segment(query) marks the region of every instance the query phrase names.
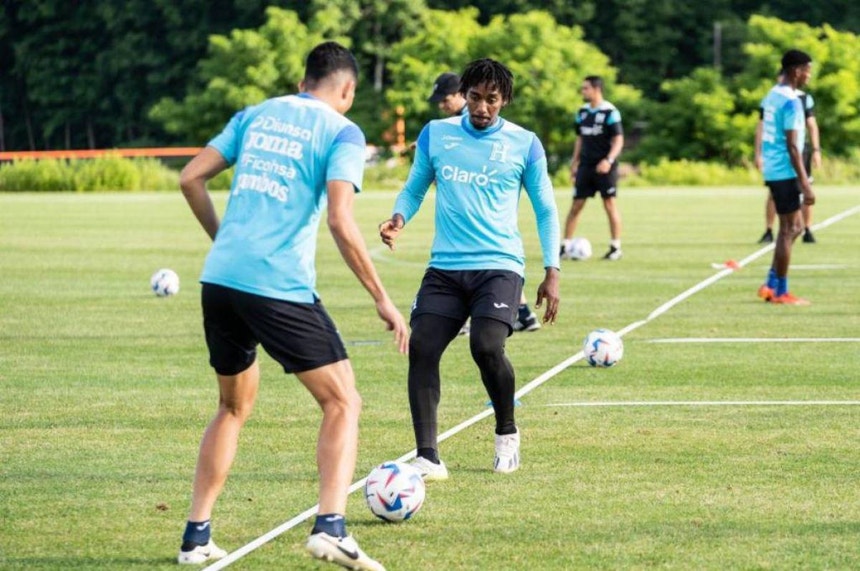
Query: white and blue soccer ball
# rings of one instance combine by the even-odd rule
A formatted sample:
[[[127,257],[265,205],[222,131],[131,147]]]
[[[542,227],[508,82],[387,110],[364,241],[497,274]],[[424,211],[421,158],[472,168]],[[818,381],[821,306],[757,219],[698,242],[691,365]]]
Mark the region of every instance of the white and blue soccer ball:
[[[624,351],[623,343],[619,335],[612,331],[607,329],[596,329],[588,334],[585,338],[583,344],[583,351],[585,358],[590,365],[594,367],[611,367],[615,365],[622,359]]]
[[[170,269],[164,268],[156,271],[151,277],[150,284],[152,290],[158,297],[166,297],[174,295],[178,293],[180,288],[180,282],[178,274]]]
[[[422,508],[425,497],[425,484],[420,472],[409,464],[393,461],[389,461],[381,464],[373,469],[368,476],[365,485],[365,496],[368,507],[374,515],[388,522],[401,522],[409,519]]]
[[[563,241],[563,249],[562,258],[572,260],[586,260],[592,256],[592,246],[589,240],[583,237],[575,237],[575,238]]]

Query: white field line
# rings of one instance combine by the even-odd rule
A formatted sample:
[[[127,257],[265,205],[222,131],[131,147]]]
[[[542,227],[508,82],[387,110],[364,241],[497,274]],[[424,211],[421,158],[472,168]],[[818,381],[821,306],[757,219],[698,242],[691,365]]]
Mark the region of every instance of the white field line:
[[[669,343],[673,344],[696,343],[811,343],[821,342],[832,343],[855,343],[860,342],[860,338],[662,338],[648,340],[645,342],[658,344]]]
[[[230,553],[224,558],[207,567],[202,571],[217,571],[226,567],[249,553],[308,519],[317,513],[317,504],[249,543]],[[632,323],[616,332],[621,336],[642,326],[661,315],[679,303],[721,279],[733,273],[733,269],[723,269],[665,303],[650,313],[646,319]],[[515,398],[519,398],[535,389],[562,371],[583,358],[583,353],[580,351],[532,380],[515,393]],[[439,435],[438,440],[440,443],[493,414],[493,409],[490,407]],[[814,231],[831,225],[860,211],[860,204],[813,226]],[[770,244],[749,255],[738,263],[742,267],[772,250],[774,245]],[[349,494],[364,487],[366,477],[350,485]],[[405,461],[415,457],[417,451],[413,449],[396,460]],[[385,261],[392,261],[387,256]]]
[[[608,401],[557,403],[546,404],[545,407],[644,407],[677,406],[695,407],[702,406],[819,406],[860,406],[860,401],[846,400],[848,401],[812,400],[786,401],[626,401]]]

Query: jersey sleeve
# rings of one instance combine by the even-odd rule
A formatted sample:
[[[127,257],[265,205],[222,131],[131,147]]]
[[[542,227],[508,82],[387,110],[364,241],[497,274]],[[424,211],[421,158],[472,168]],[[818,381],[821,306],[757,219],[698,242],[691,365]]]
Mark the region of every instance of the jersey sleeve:
[[[211,146],[221,154],[229,166],[235,164],[241,145],[241,126],[246,110],[243,110],[236,113],[224,128],[221,133],[208,142],[207,146]]]
[[[800,100],[798,99],[792,99],[786,101],[783,108],[783,119],[781,128],[785,131],[798,129],[798,119],[802,117],[803,113]]]
[[[815,104],[812,95],[807,93],[805,99],[804,114],[805,118],[815,117],[815,112],[814,108]]]
[[[430,186],[435,178],[435,173],[429,156],[430,146],[429,123],[422,130],[417,140],[415,158],[403,189],[399,194],[395,202],[393,213],[402,215],[406,223],[416,214],[422,203]]]
[[[620,112],[616,109],[613,109],[609,115],[607,121],[608,131],[611,137],[623,134],[623,130],[621,116]]]
[[[350,182],[358,193],[361,189],[364,171],[366,147],[365,135],[355,124],[349,124],[340,131],[334,139],[328,159],[326,171],[326,181],[340,180]]]
[[[552,184],[548,174],[546,157],[544,149],[537,136],[533,136],[532,142],[523,177],[523,185],[532,204],[536,216],[537,228],[542,250],[544,267],[551,267],[560,268],[559,259],[560,232],[557,209]]]

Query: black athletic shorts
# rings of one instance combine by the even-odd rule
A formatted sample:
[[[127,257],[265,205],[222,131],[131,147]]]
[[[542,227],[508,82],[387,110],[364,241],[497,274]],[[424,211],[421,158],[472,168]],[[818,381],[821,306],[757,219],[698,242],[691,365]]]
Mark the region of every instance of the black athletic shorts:
[[[774,200],[775,207],[777,213],[783,215],[793,213],[801,208],[802,200],[801,190],[797,178],[772,181],[765,181]]]
[[[412,307],[411,321],[418,315],[427,313],[453,318],[464,323],[468,317],[487,317],[506,323],[511,329],[518,315],[518,310],[524,279],[516,272],[504,270],[442,270],[431,267],[427,269]]]
[[[234,375],[246,369],[254,362],[258,343],[288,373],[307,371],[346,359],[346,350],[333,322],[318,299],[315,303],[297,303],[269,298],[205,282],[202,286],[202,304],[205,336],[210,355],[210,364],[220,375]]]
[[[616,162],[611,168],[609,172],[605,174],[600,174],[596,172],[596,165],[592,166],[580,165],[577,170],[574,188],[574,199],[585,199],[593,197],[599,192],[603,198],[608,198],[617,196],[618,171]]]

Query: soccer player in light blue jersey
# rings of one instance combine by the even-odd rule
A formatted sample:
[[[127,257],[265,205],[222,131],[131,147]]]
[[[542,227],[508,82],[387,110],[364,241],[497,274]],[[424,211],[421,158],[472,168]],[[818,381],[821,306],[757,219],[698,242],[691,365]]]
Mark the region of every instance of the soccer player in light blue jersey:
[[[178,558],[179,563],[197,564],[227,555],[211,541],[210,515],[225,482],[237,448],[239,433],[253,407],[259,385],[258,344],[289,373],[294,373],[317,401],[323,414],[316,453],[320,481],[318,514],[306,548],[315,557],[355,569],[378,571],[384,567],[366,555],[346,531],[345,510],[357,454],[358,425],[361,403],[351,365],[342,342],[315,289],[315,254],[318,225],[327,205],[327,223],[344,260],[375,301],[377,314],[393,332],[400,352],[408,350],[408,329],[404,318],[391,301],[378,276],[353,216],[354,197],[362,185],[366,141],[360,129],[343,115],[353,104],[358,71],[356,60],[347,49],[334,42],[324,42],[309,52],[299,94],[274,98],[237,113],[226,126],[182,171],[180,184],[194,215],[214,242],[205,263],[201,279],[205,337],[220,389],[219,409],[204,434],[199,453],[188,522]],[[206,188],[206,181],[233,164],[235,170],[226,211],[220,222]]]
[[[437,411],[440,398],[439,367],[442,355],[467,318],[471,317],[470,349],[494,408],[496,422],[494,472],[511,473],[519,467],[520,434],[514,419],[515,373],[504,351],[506,338],[512,333],[524,278],[524,250],[517,223],[519,203],[523,186],[534,208],[543,255],[545,278],[537,289],[537,307],[547,302],[543,322],[555,322],[559,301],[559,227],[553,189],[549,179],[543,146],[535,134],[498,116],[513,97],[513,76],[506,66],[489,58],[471,62],[461,75],[460,90],[467,100],[468,114],[429,122],[419,135],[415,159],[406,184],[396,200],[391,218],[380,225],[380,237],[391,249],[400,232],[419,209],[432,182],[436,181],[435,233],[428,266],[412,308],[408,388],[417,452],[414,464],[428,480],[447,480],[447,468],[438,456]]]
[[[789,50],[782,57],[783,80],[772,88],[761,104],[763,110],[762,145],[763,175],[774,201],[779,220],[779,232],[776,240],[772,264],[765,283],[758,290],[758,296],[768,302],[791,305],[809,305],[809,301],[795,296],[788,290],[788,272],[792,247],[796,238],[802,234],[804,227],[800,203],[811,205],[816,201],[803,162],[802,152],[805,138],[805,115],[797,91],[807,83],[811,75],[811,56],[799,50]]]
[[[450,72],[445,72],[438,77],[434,83],[433,90],[428,100],[431,103],[436,103],[440,111],[450,117],[468,114],[468,108],[465,97],[459,91],[460,79],[457,74]],[[533,332],[539,330],[541,325],[537,316],[530,308],[524,292],[519,302],[517,319],[514,324],[514,331],[527,332]],[[468,320],[459,331],[458,335],[468,335],[470,331],[470,325]],[[415,150],[417,143],[412,143],[411,150]]]
[[[807,140],[803,150],[804,167],[811,185],[813,183],[812,168],[821,169],[820,131],[815,114],[815,103],[812,94],[797,89],[797,94],[800,99],[802,107],[804,111]],[[766,229],[758,242],[763,244],[773,242],[773,227],[776,217],[776,211],[773,199],[768,190],[765,212]],[[802,241],[806,243],[817,243],[811,229],[813,216],[813,206],[804,203],[801,208],[804,224],[804,231]],[[755,134],[755,151],[754,160],[756,168],[761,171],[763,166],[763,161],[761,153],[763,118],[763,109],[759,108],[760,117]],[[778,82],[782,81],[781,71],[777,78]]]

